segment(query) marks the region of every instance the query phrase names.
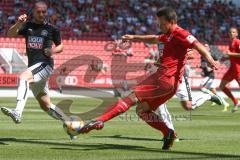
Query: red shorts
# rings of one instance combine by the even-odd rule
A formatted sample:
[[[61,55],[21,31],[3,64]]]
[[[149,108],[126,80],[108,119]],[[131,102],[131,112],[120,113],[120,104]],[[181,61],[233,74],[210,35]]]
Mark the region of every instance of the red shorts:
[[[240,72],[238,72],[233,68],[230,67],[226,73],[224,75],[222,79],[222,80],[230,82],[231,81],[235,79],[235,80],[239,81],[240,77]]]
[[[157,72],[148,77],[134,88],[135,94],[138,99],[141,103],[143,102],[147,102],[150,108],[155,111],[161,104],[163,104],[172,97],[176,93],[179,83],[180,79],[177,79],[173,76],[169,77],[162,74],[160,74]]]

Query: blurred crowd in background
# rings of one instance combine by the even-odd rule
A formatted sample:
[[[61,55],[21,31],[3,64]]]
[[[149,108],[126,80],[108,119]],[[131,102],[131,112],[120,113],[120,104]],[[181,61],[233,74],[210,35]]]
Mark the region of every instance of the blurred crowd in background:
[[[240,8],[236,6],[230,1],[200,0],[48,0],[49,9],[48,10],[49,20],[61,29],[63,38],[66,39],[95,39],[99,40],[116,39],[127,33],[130,34],[155,34],[159,32],[155,15],[159,8],[163,6],[170,6],[176,9],[178,16],[178,21],[179,25],[188,30],[200,40],[205,40],[212,44],[225,42],[227,37],[227,33],[230,26],[240,27]],[[18,16],[23,13],[32,13],[28,9],[32,7],[34,1],[28,0],[2,0],[0,3],[0,36],[6,36],[6,32],[10,25],[14,24]]]

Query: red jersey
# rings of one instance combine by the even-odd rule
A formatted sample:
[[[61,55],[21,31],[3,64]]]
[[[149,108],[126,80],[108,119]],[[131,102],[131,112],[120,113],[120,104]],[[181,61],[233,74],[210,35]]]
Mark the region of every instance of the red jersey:
[[[192,48],[194,47],[194,43],[198,42],[196,38],[193,36],[187,31],[178,26],[177,26],[174,31],[170,34],[162,34],[158,37],[159,41],[164,43],[163,54],[161,58],[161,65],[160,70],[162,68],[165,75],[168,76],[176,76],[176,78],[180,78],[181,80],[184,70],[184,66],[186,62],[187,56],[186,56],[188,48]]]
[[[236,38],[234,38],[229,45],[229,48],[230,52],[237,53],[239,53],[240,55],[240,40]],[[240,57],[230,57],[231,66],[232,70],[233,68],[237,70],[236,71],[240,72]]]

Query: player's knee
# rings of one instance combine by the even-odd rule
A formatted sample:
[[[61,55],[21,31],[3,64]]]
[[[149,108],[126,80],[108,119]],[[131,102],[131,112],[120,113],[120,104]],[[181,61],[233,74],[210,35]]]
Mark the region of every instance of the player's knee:
[[[145,102],[141,103],[139,103],[136,108],[136,112],[138,115],[144,112],[147,112],[151,110],[147,103]]]
[[[190,111],[188,110],[192,110],[192,102],[190,101],[181,101],[181,104],[185,110]]]
[[[20,74],[19,76],[19,80],[23,80],[26,81],[27,79],[25,75],[24,74]]]
[[[137,103],[139,101],[135,94],[133,93],[132,93],[127,96],[130,100],[131,99],[132,102]]]
[[[28,72],[30,71],[26,71],[24,72],[19,75],[19,79],[22,80],[29,81],[27,80],[31,78],[31,73]]]

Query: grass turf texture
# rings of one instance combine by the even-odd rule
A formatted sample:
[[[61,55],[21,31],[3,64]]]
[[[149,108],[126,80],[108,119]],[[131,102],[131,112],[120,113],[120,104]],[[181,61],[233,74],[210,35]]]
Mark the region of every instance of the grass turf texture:
[[[63,130],[61,123],[52,119],[40,109],[37,103],[34,99],[29,99],[26,106],[22,123],[18,125],[14,124],[12,120],[0,113],[0,160],[32,160],[36,159],[47,160],[78,160],[82,159],[87,160],[109,160],[116,159],[120,160],[165,159],[179,159],[183,160],[188,159],[240,159],[240,129],[239,125],[240,119],[240,111],[233,114],[230,111],[222,113],[222,107],[217,106],[211,107],[210,103],[206,103],[200,108],[190,113],[183,110],[176,99],[171,100],[168,104],[169,111],[173,114],[173,120],[180,142],[175,142],[171,151],[162,151],[162,135],[157,131],[151,128],[135,116],[135,106],[125,114],[106,123],[104,129],[100,131],[93,131],[89,134],[85,135],[80,135],[78,139],[74,141],[70,141],[68,137]],[[87,99],[73,99],[74,103],[71,112],[87,111],[93,109],[99,102],[99,100]],[[15,98],[5,98],[0,101],[1,105],[12,107],[15,105]],[[58,103],[62,99],[53,99],[54,104]]]

